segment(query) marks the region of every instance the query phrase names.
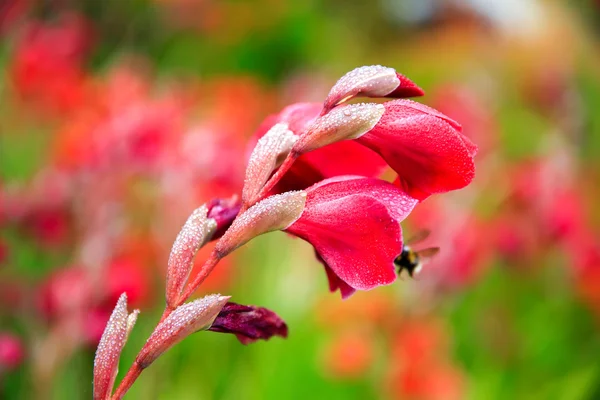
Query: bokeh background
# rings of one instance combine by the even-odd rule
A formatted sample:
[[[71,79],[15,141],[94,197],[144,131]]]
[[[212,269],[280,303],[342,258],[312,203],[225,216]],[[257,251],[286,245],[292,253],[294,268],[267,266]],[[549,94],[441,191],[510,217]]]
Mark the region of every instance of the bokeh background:
[[[191,210],[214,197],[227,197],[240,190],[248,139],[266,116],[296,101],[322,101],[337,78],[359,65],[384,64],[404,73],[428,93],[422,100],[464,124],[464,131],[479,147],[476,179],[467,189],[425,200],[404,224],[405,237],[430,228],[432,236],[417,247],[440,246],[442,250],[415,280],[404,278],[391,286],[356,295],[346,301],[328,292],[325,275],[307,244],[277,232],[256,239],[223,262],[200,291],[231,294],[236,302],[265,306],[277,312],[289,323],[290,337],[242,346],[233,336],[207,332],[186,339],[144,372],[127,397],[134,399],[574,399],[600,399],[600,49],[600,1],[489,0],[377,0],[358,2],[335,0],[1,0],[0,9],[0,399],[90,399],[94,350],[118,295],[125,290],[141,314],[121,360],[121,377],[157,321],[164,305],[164,274],[171,243]],[[202,250],[196,260],[201,263],[209,250]]]

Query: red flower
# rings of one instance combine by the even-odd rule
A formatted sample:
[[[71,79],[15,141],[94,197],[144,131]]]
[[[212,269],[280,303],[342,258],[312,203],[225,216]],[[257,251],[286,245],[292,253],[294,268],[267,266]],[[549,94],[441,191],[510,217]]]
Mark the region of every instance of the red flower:
[[[88,23],[83,17],[77,14],[66,14],[61,16],[55,24],[38,22],[30,24],[25,30],[23,35],[17,43],[14,58],[10,67],[10,77],[20,95],[37,103],[43,107],[52,111],[65,112],[72,110],[85,98],[87,88],[83,68],[83,61],[91,42]]]
[[[324,264],[328,276],[331,292],[339,288],[344,298],[352,294],[356,289],[368,290],[378,286],[392,283],[397,277],[393,261],[400,253],[402,246],[402,232],[399,224],[410,212],[417,202],[397,187],[382,180],[349,176],[343,176],[326,180],[307,189],[306,205],[302,215],[285,230],[307,241],[313,245],[319,258]]]
[[[299,190],[304,189],[324,179],[340,175],[359,175],[371,177],[378,176],[385,167],[385,162],[374,152],[352,141],[342,141],[304,154],[297,159],[275,188],[276,194],[291,190]],[[255,141],[266,134],[269,129],[278,123],[287,123],[294,134],[301,135],[318,116],[322,108],[322,103],[297,103],[286,107],[278,114],[270,116],[264,121],[255,134]]]

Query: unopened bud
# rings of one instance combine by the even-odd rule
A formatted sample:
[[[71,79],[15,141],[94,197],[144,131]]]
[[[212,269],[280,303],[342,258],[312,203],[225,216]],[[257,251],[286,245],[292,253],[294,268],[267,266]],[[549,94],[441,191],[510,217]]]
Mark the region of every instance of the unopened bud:
[[[373,128],[381,118],[386,109],[382,104],[368,103],[362,103],[337,107],[327,114],[317,118],[311,126],[306,134],[302,135],[292,148],[292,152],[302,154],[339,141],[358,138]]]
[[[221,311],[209,329],[210,331],[235,334],[239,341],[243,344],[248,344],[260,339],[267,340],[274,336],[287,337],[288,329],[284,321],[274,312],[266,308],[254,306],[249,306],[228,302]]]
[[[166,299],[167,303],[171,308],[175,307],[188,278],[193,266],[193,259],[200,248],[209,240],[217,225],[215,221],[207,217],[208,209],[205,204],[194,211],[184,224],[173,245],[168,262],[166,289]]]
[[[97,349],[94,362],[93,397],[96,400],[104,400],[110,398],[118,370],[119,359],[123,348],[127,340],[128,335],[131,330],[139,312],[140,311],[136,311],[129,316],[127,309],[127,297],[124,292],[120,297],[110,317]]]
[[[245,181],[242,193],[242,200],[244,204],[250,205],[254,204],[257,200],[258,195],[272,173],[283,161],[289,153],[293,145],[298,137],[289,129],[287,123],[278,123],[271,128],[264,136],[259,139],[250,157],[246,171]]]
[[[241,207],[241,203],[238,196],[235,195],[228,199],[223,199],[219,198],[211,200],[207,205],[208,209],[208,218],[214,220],[217,226],[211,237],[211,240],[219,239],[229,228],[239,213]]]
[[[159,324],[149,338],[136,359],[137,363],[143,368],[147,367],[166,351],[181,341],[186,337],[195,332],[209,328],[230,297],[214,294],[182,305],[175,309],[164,321]]]
[[[422,90],[406,77],[398,73],[392,68],[386,67],[378,65],[360,67],[353,70],[342,76],[332,88],[324,103],[322,115],[327,113],[333,108],[357,96],[376,98],[383,97],[392,97],[399,98],[421,96],[424,94]]]
[[[268,232],[284,229],[296,221],[303,213],[306,201],[306,192],[302,191],[293,191],[271,196],[259,202],[251,207],[235,220],[231,227],[219,241],[214,250],[222,257],[223,257],[255,237]]]

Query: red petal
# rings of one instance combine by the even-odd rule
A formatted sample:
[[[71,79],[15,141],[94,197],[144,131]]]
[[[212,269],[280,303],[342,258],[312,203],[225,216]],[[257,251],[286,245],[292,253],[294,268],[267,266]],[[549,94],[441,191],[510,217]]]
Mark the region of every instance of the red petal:
[[[358,175],[368,177],[378,177],[388,165],[378,154],[354,141],[342,141],[310,152],[301,156],[284,176],[275,189],[278,193],[290,190],[302,190],[325,179],[341,175]]]
[[[385,96],[391,98],[400,98],[417,97],[424,96],[425,92],[404,75],[396,73],[397,77],[400,81],[400,85],[393,91]]]
[[[331,287],[345,290],[340,281],[355,289],[367,290],[378,286],[392,283],[396,278],[393,261],[399,255],[402,245],[402,237],[399,223],[409,214],[417,201],[411,198],[392,184],[378,179],[343,176],[324,181],[307,189],[306,207],[302,216],[286,230],[311,243],[331,273],[329,273]],[[340,279],[335,279],[334,274]]]
[[[328,280],[329,284],[329,288],[331,292],[335,292],[339,289],[343,299],[347,298],[354,294],[356,290],[350,286],[345,282],[337,275],[329,267],[317,252],[317,257],[324,265]]]
[[[377,125],[357,141],[379,153],[398,174],[401,187],[414,197],[422,200],[435,193],[441,193],[461,188],[469,184],[473,179],[475,170],[473,157],[477,148],[470,140],[460,133],[460,125],[437,111],[418,103],[407,100],[396,100],[385,103],[386,111]]]

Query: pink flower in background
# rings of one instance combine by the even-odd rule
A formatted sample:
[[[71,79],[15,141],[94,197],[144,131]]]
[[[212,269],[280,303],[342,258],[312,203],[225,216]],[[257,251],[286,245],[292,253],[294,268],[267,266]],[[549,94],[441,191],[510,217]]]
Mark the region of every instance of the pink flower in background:
[[[433,106],[438,110],[453,119],[460,122],[464,134],[477,144],[480,153],[486,154],[492,150],[497,149],[500,130],[494,117],[494,108],[477,92],[464,85],[451,85],[445,85],[436,90]]]
[[[38,293],[38,306],[41,313],[46,319],[51,320],[62,317],[69,314],[88,310],[93,303],[94,291],[94,285],[90,278],[88,271],[78,266],[71,266],[55,271],[40,287]]]
[[[90,31],[87,21],[81,16],[77,14],[64,14],[55,24],[38,22],[31,23],[26,29],[18,43],[10,69],[12,81],[19,94],[25,98],[32,100],[47,110],[62,113],[67,112],[78,106],[86,95],[86,80],[82,66],[84,56],[90,46],[91,38]]]
[[[4,332],[0,332],[0,372],[17,368],[23,361],[24,357],[24,350],[22,341],[16,336],[12,334]]]
[[[6,0],[0,8],[0,35],[4,34],[9,33],[12,28],[25,17],[31,5],[32,0]]]

